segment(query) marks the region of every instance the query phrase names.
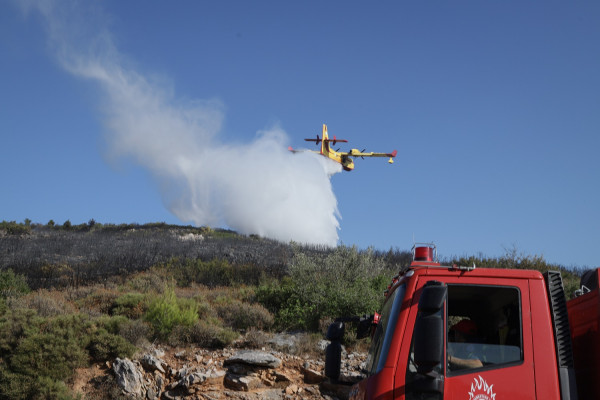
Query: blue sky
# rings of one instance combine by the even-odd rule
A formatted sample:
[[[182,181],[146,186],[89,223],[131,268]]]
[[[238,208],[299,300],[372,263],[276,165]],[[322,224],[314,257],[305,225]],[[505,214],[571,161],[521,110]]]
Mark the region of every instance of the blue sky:
[[[229,207],[207,208],[212,226],[232,226],[246,232],[264,229],[256,221],[235,219],[239,207],[230,199],[250,197],[255,219],[274,219],[280,226],[300,224],[293,218],[326,220],[340,243],[380,249],[411,248],[413,241],[435,241],[442,256],[469,255],[501,256],[509,248],[568,266],[598,266],[600,175],[600,22],[600,2],[463,1],[295,2],[259,1],[110,2],[59,2],[56,9],[34,1],[31,8],[8,2],[0,2],[0,182],[0,219],[83,223],[92,218],[103,223],[153,222],[196,223],[204,220],[192,213],[206,203],[181,199],[187,195],[202,197],[206,188],[221,195],[205,201],[231,203]],[[318,134],[326,122],[330,134],[350,141],[342,150],[399,151],[393,166],[382,159],[356,160],[356,171],[333,174],[326,183],[319,174],[302,176],[300,185],[292,177],[304,166],[286,158],[282,165],[248,151],[264,145],[260,132],[277,131],[269,145],[307,147],[303,139]],[[210,164],[192,165],[196,172],[227,161],[223,174],[183,189],[186,178],[161,169],[183,153],[192,159],[190,146],[173,150],[169,142],[184,143],[198,128],[207,130],[206,146],[195,132],[192,146],[206,160],[205,151],[222,157]],[[165,122],[186,126],[181,135],[145,137],[135,129]],[[149,94],[142,103],[156,104],[143,110],[127,110],[129,94],[114,87],[122,73],[133,93]],[[122,144],[129,123],[147,152]],[[235,183],[235,176],[250,184],[241,191],[218,191],[222,181]],[[270,193],[261,186],[266,181],[277,183],[268,190],[284,187],[289,193]],[[113,76],[106,80],[91,67],[96,62]],[[277,200],[290,196],[299,201],[280,209]],[[319,184],[317,197],[310,195],[312,178]],[[143,112],[164,116],[157,123]],[[170,149],[155,157],[162,145]],[[339,226],[331,228],[331,213]],[[263,163],[273,168],[252,169]]]

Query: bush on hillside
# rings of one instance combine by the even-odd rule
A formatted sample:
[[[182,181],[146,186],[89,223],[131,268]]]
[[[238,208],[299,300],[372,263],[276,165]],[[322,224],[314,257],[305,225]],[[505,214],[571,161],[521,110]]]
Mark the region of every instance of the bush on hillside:
[[[276,326],[285,329],[301,329],[315,331],[319,330],[319,320],[328,317],[332,318],[343,316],[370,314],[378,309],[383,299],[382,294],[392,273],[380,258],[374,258],[372,251],[360,252],[355,248],[339,247],[334,251],[322,257],[309,257],[301,252],[292,259],[289,269],[290,274],[288,278],[259,287],[256,292],[256,299],[275,315]]]
[[[64,386],[61,382],[71,379],[76,368],[87,366],[90,360],[105,361],[119,357],[131,357],[135,350],[134,346],[118,334],[120,327],[127,319],[123,317],[112,317],[92,318],[83,314],[71,314],[45,318],[39,317],[33,309],[9,309],[0,318],[0,359],[4,360],[0,365],[0,399],[6,393],[11,394],[6,398],[38,398],[51,399],[68,398],[68,392],[64,391]]]
[[[223,321],[225,325],[236,330],[246,330],[250,328],[257,328],[262,330],[271,328],[274,322],[274,317],[265,307],[259,304],[251,304],[242,302],[238,300],[232,300],[230,301],[215,305],[215,307],[217,314]]]
[[[0,364],[0,400],[29,400],[33,399],[56,400],[74,400],[75,398],[70,395],[70,391],[64,382],[54,380],[45,376],[29,376],[15,373]]]
[[[238,333],[227,327],[222,327],[217,319],[207,318],[198,321],[191,326],[184,326],[180,325],[175,327],[169,338],[169,343],[176,345],[188,344],[192,343],[204,348],[223,348],[230,345],[233,341],[239,337]]]
[[[115,299],[112,306],[111,314],[123,316],[134,320],[142,317],[147,310],[146,295],[139,293],[126,293]]]
[[[10,235],[26,235],[31,233],[31,226],[30,221],[27,223],[18,223],[14,221],[2,221],[0,224],[0,230],[4,231]]]
[[[0,271],[0,298],[17,297],[29,293],[30,289],[23,275],[15,274],[12,269],[9,269],[4,271]]]
[[[169,273],[173,275],[179,286],[184,287],[194,284],[200,284],[212,288],[222,286],[232,286],[241,284],[252,285],[257,285],[266,277],[265,268],[261,266],[250,264],[233,265],[224,259],[214,259],[210,261],[204,261],[199,259],[193,260],[188,259],[181,261],[178,259],[173,259],[163,266]]]
[[[174,327],[179,325],[186,326],[192,326],[198,319],[198,306],[194,299],[177,299],[173,288],[168,288],[163,294],[152,301],[149,305],[145,317],[146,321],[150,322],[153,327],[156,334],[162,338],[166,338],[170,334]]]

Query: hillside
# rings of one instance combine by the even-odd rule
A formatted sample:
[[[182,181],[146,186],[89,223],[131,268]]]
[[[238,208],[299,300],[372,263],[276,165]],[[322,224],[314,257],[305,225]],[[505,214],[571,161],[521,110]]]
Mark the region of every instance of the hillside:
[[[103,225],[92,221],[87,224],[62,226],[7,222],[0,223],[0,398],[72,398],[82,393],[88,398],[113,398],[122,394],[123,386],[118,380],[121,366],[140,378],[138,395],[149,398],[260,398],[268,394],[272,398],[329,398],[336,395],[335,388],[324,388],[321,383],[323,330],[333,318],[343,315],[362,315],[380,308],[383,291],[392,276],[411,261],[411,252],[391,249],[386,252],[345,247],[323,248],[284,244],[254,236],[243,236],[230,231],[161,224],[131,225]],[[442,262],[495,268],[562,269],[567,294],[579,285],[577,274],[555,265],[549,265],[541,257],[520,255],[513,251],[500,258],[465,257]],[[348,352],[345,373],[351,379],[358,374],[369,341],[345,337]],[[280,361],[275,368],[232,362],[244,348],[266,352]],[[149,366],[142,361],[150,356],[159,359]],[[120,363],[117,359],[134,360],[134,364]]]
[[[13,269],[26,276],[32,288],[55,286],[77,285],[101,281],[120,274],[128,274],[146,270],[155,265],[174,259],[226,260],[233,264],[248,264],[259,265],[267,271],[276,275],[283,272],[292,254],[292,247],[271,240],[242,236],[230,231],[169,225],[159,223],[142,225],[133,224],[113,225],[89,224],[65,227],[60,226],[35,225],[11,231],[0,229],[0,267]]]

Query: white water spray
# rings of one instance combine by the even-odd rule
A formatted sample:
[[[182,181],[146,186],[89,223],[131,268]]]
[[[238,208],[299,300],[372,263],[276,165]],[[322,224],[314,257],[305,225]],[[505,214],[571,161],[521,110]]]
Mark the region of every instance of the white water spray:
[[[243,234],[255,234],[279,240],[332,246],[337,243],[339,230],[337,203],[329,178],[333,174],[342,170],[340,165],[321,157],[306,153],[293,154],[287,151],[287,135],[278,125],[258,132],[251,142],[242,144],[227,144],[227,138],[221,138],[222,106],[218,101],[182,101],[177,99],[169,85],[157,82],[129,67],[113,43],[112,36],[106,29],[97,9],[93,17],[83,9],[85,4],[71,3],[66,7],[42,0],[27,2],[27,10],[38,10],[47,24],[50,44],[62,66],[73,75],[96,82],[104,94],[102,103],[107,131],[106,138],[111,158],[129,157],[149,171],[158,183],[164,203],[181,221],[210,226],[227,226]]]

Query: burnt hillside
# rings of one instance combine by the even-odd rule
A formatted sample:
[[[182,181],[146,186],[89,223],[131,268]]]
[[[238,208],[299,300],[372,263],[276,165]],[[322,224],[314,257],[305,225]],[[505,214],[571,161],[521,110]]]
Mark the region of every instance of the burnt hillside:
[[[284,273],[287,264],[294,251],[293,246],[253,236],[243,236],[230,231],[160,224],[140,225],[87,225],[64,227],[41,225],[28,226],[28,229],[13,230],[7,229],[0,230],[0,270],[11,269],[26,276],[31,288],[78,285],[101,281],[115,275],[124,275],[145,270],[155,265],[175,259],[211,260],[216,259],[226,260],[233,265],[257,265],[274,275]],[[303,251],[323,252],[328,250],[303,247]]]

